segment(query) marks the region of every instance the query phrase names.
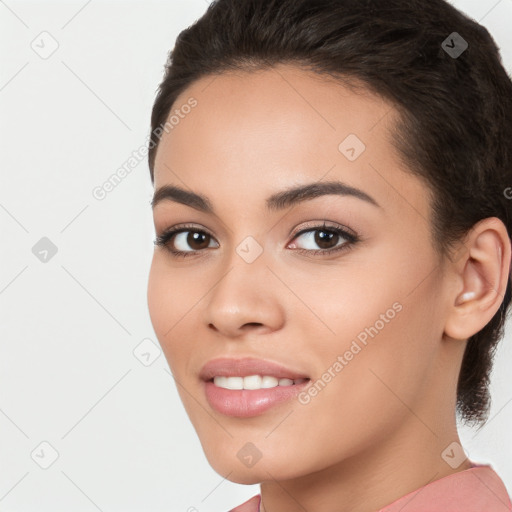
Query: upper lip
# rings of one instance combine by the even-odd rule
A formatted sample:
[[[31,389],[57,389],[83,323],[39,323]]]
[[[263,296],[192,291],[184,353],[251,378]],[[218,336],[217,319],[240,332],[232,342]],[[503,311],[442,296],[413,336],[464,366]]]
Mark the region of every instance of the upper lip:
[[[209,381],[216,376],[236,376],[243,377],[253,375],[272,376],[278,378],[287,378],[293,380],[303,378],[308,378],[305,374],[288,368],[272,361],[248,357],[244,358],[231,358],[226,357],[209,360],[203,367],[200,372],[200,378],[205,381]]]

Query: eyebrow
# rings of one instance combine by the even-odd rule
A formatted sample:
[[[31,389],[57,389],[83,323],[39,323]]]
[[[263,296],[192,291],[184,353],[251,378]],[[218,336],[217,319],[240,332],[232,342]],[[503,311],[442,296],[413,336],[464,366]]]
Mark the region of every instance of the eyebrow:
[[[357,188],[348,185],[339,181],[330,181],[307,184],[288,189],[272,194],[266,201],[267,210],[278,211],[305,201],[326,195],[331,195],[352,196],[367,202],[377,207],[381,207],[374,198]],[[168,200],[183,204],[205,213],[213,214],[214,210],[211,200],[204,195],[191,192],[174,185],[164,185],[155,191],[151,204],[153,208],[164,200]]]

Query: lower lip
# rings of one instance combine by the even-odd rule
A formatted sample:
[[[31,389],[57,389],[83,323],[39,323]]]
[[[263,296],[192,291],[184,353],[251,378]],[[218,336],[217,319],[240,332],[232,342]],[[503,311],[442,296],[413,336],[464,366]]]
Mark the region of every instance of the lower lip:
[[[213,409],[227,416],[240,417],[252,417],[263,413],[273,407],[283,403],[295,397],[310,383],[310,380],[301,383],[288,386],[278,386],[271,388],[252,390],[245,389],[241,390],[232,390],[216,386],[212,381],[204,382],[207,401]]]

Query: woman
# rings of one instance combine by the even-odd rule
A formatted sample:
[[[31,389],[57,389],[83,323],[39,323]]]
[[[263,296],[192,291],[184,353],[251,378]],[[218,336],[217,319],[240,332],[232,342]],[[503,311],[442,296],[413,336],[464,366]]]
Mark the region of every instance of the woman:
[[[425,511],[511,511],[512,506],[503,482],[491,466],[471,461],[459,441],[455,413],[468,424],[483,424],[489,409],[488,387],[493,351],[501,337],[510,297],[512,211],[507,188],[512,181],[512,83],[503,68],[496,45],[486,30],[442,0],[219,0],[212,3],[202,18],[179,35],[153,108],[149,164],[155,195],[152,203],[157,240],[148,283],[148,303],[153,326],[176,381],[181,398],[212,468],[229,480],[243,484],[261,483],[261,493],[233,510],[266,512]]]

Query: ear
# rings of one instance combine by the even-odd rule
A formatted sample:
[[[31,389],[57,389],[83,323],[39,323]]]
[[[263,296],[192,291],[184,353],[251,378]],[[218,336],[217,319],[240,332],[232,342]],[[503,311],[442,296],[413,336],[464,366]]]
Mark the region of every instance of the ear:
[[[452,295],[449,300],[450,306],[445,325],[445,334],[454,339],[465,340],[480,331],[493,317],[498,310],[503,300],[509,280],[509,276],[511,260],[511,242],[505,226],[501,220],[495,217],[491,217],[482,220],[473,226],[464,241],[452,268],[455,277]]]

